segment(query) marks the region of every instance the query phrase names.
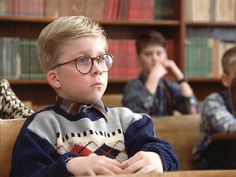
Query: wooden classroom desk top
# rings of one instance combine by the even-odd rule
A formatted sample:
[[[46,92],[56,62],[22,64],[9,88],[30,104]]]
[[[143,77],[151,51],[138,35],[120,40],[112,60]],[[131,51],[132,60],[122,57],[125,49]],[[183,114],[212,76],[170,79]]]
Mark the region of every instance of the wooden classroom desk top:
[[[200,170],[202,171],[196,170],[192,170],[194,171],[183,171],[171,172],[157,173],[139,174],[128,174],[118,175],[102,176],[98,176],[101,177],[236,177],[236,170]]]

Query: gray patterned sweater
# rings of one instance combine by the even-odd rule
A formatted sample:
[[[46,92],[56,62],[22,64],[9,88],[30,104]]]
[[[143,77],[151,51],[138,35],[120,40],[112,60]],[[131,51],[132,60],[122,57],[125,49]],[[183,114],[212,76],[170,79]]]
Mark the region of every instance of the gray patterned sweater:
[[[205,151],[207,151],[212,142],[211,136],[214,134],[219,133],[231,133],[236,132],[236,116],[233,112],[231,108],[231,106],[229,102],[229,98],[227,90],[226,91],[219,93],[213,93],[207,97],[204,101],[202,109],[200,129],[201,133],[199,140],[196,146],[193,151],[193,159],[197,168],[205,168],[204,165],[209,163],[205,156],[204,157]]]
[[[103,155],[121,162],[129,158],[139,151],[152,151],[158,153],[162,160],[165,171],[178,170],[178,160],[172,149],[171,145],[168,143],[156,138],[152,122],[148,116],[134,113],[128,109],[123,107],[115,108],[104,107],[102,102],[92,105],[79,105],[66,100],[61,100],[59,103],[40,112],[34,114],[27,119],[17,139],[13,155],[11,177],[64,177],[71,176],[66,167],[67,160],[75,156]]]

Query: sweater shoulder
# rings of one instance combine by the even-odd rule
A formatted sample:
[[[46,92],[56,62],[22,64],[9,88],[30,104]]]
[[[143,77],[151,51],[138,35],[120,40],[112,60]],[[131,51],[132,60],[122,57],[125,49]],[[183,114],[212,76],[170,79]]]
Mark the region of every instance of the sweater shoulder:
[[[204,101],[205,103],[208,102],[215,102],[224,103],[223,97],[218,93],[211,93],[213,94],[208,95]]]
[[[144,114],[139,113],[135,113],[131,110],[129,108],[123,107],[115,107],[111,108],[108,108],[107,115],[108,113],[109,118],[117,120],[122,124],[123,130],[124,132],[128,127],[129,126],[137,121],[141,120],[142,119],[149,118],[149,116]]]
[[[51,107],[35,113],[28,118],[23,128],[28,130],[40,137],[40,138],[45,139],[50,142],[53,143],[55,142],[51,142],[52,139],[56,139],[55,135],[57,134],[54,132],[58,132],[59,124],[58,118],[57,117],[54,112],[52,107]]]

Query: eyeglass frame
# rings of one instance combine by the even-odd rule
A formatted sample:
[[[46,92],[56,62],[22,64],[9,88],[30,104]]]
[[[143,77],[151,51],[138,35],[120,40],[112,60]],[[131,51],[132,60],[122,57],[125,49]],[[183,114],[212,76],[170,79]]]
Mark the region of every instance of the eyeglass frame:
[[[55,69],[56,68],[67,64],[70,63],[74,62],[75,64],[76,69],[82,74],[84,74],[84,75],[89,73],[92,69],[94,64],[94,60],[97,60],[98,61],[98,65],[99,63],[100,57],[106,55],[110,56],[112,60],[112,64],[110,68],[109,67],[108,71],[104,71],[102,72],[107,72],[112,68],[114,60],[114,56],[110,54],[103,54],[96,57],[82,56],[77,57],[73,59],[63,63],[59,63],[52,67],[51,70]],[[79,70],[77,65],[77,61],[83,57],[86,57],[92,60],[92,64],[91,67],[88,72],[84,73]]]

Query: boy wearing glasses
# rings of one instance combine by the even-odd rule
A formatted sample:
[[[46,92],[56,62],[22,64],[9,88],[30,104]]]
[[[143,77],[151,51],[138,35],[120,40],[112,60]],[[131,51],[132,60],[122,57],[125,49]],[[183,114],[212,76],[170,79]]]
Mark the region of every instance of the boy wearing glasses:
[[[47,74],[47,79],[50,85],[57,93],[58,97],[55,105],[47,108],[33,115],[27,119],[18,137],[13,154],[11,177],[59,177],[93,175],[110,175],[128,173],[142,173],[168,171],[178,169],[178,162],[170,144],[155,138],[153,126],[151,120],[148,116],[134,113],[130,110],[126,108],[110,108],[103,105],[101,98],[105,91],[108,80],[108,72],[111,68],[113,63],[113,56],[108,53],[108,46],[106,36],[104,31],[99,24],[83,16],[73,16],[69,17],[62,17],[55,20],[43,29],[38,40],[38,48],[39,58]]]

